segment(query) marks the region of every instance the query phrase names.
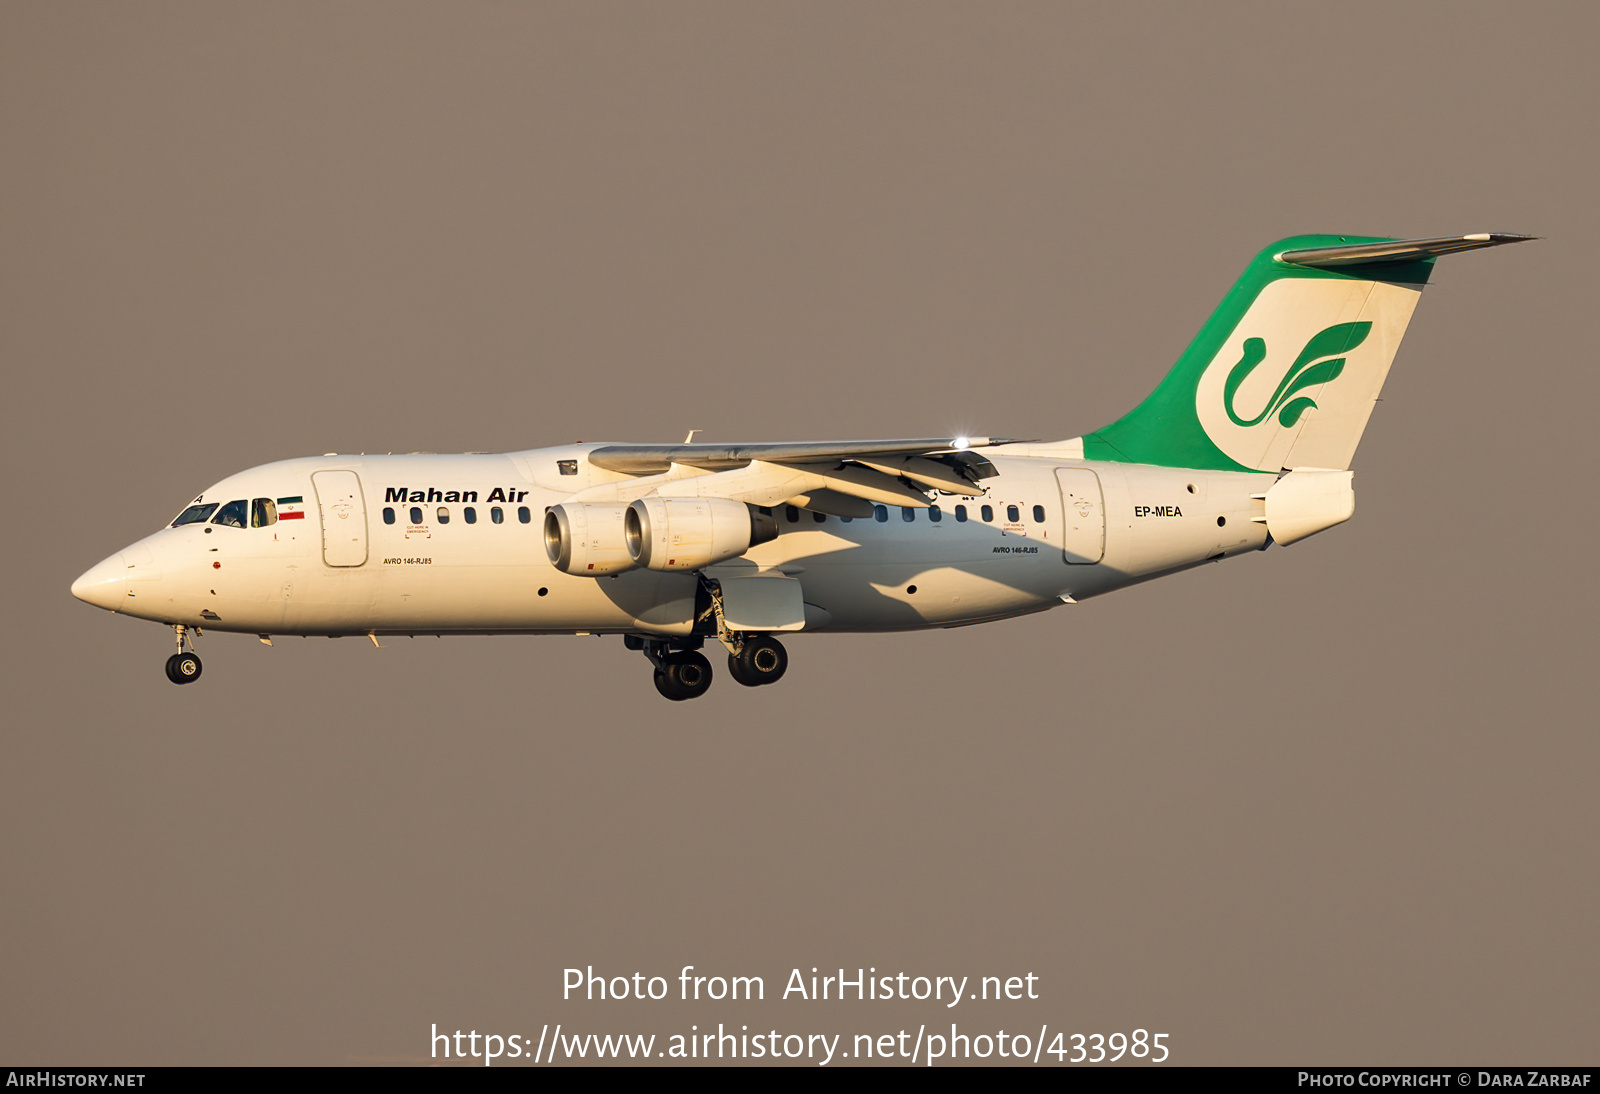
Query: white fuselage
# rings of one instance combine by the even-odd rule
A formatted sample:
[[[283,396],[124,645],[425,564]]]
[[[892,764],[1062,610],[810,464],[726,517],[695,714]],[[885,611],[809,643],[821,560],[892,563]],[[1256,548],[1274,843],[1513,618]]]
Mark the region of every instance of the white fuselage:
[[[567,575],[549,562],[541,530],[545,509],[597,485],[630,479],[587,462],[589,444],[494,455],[328,456],[271,463],[227,478],[202,494],[206,502],[296,498],[273,524],[257,527],[197,523],[163,529],[110,557],[79,580],[73,592],[113,611],[170,624],[267,635],[514,633],[628,633],[669,636],[693,632],[701,586],[697,575],[636,569],[600,578]],[[1053,453],[1060,445],[991,450],[998,476],[982,479],[983,497],[936,495],[934,510],[887,507],[873,517],[851,519],[777,506],[780,535],[707,574],[774,571],[798,578],[804,593],[806,630],[883,631],[969,624],[1032,612],[1095,595],[1203,562],[1261,548],[1268,542],[1261,497],[1275,476],[1084,461]]]

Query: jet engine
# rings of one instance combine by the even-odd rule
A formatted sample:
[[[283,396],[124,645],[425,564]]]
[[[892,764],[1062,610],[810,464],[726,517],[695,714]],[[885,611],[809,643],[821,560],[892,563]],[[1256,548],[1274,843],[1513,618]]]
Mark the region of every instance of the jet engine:
[[[627,552],[634,563],[652,570],[672,572],[687,571],[738,557],[754,546],[777,538],[778,524],[772,515],[746,503],[722,498],[672,498],[650,497],[632,501],[623,520]]]
[[[547,511],[544,523],[544,536],[547,555],[557,569],[574,576],[598,577],[634,568],[635,563],[629,556],[624,537],[624,515],[629,511],[624,504],[584,503],[565,503],[554,506]]]

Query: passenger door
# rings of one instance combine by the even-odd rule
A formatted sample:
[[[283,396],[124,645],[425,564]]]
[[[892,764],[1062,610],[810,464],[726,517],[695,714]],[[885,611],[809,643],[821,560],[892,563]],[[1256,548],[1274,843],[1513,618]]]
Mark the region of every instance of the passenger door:
[[[1062,499],[1064,516],[1063,557],[1067,564],[1094,564],[1100,562],[1104,555],[1105,525],[1103,499],[1100,482],[1095,472],[1086,468],[1057,468],[1056,475]]]
[[[319,506],[322,534],[323,558],[328,566],[338,568],[363,566],[368,556],[368,540],[366,511],[360,482],[356,473],[348,469],[313,472],[312,479]]]

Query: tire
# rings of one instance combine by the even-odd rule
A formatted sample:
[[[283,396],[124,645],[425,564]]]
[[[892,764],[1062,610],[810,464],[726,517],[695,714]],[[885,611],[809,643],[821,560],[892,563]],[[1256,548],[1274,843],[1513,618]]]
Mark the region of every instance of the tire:
[[[786,672],[788,661],[787,653],[783,645],[776,639],[766,636],[757,636],[746,640],[737,656],[730,656],[730,670],[739,682],[751,686],[761,686],[777,682]]]
[[[736,655],[729,654],[727,660],[729,674],[739,684],[748,687],[755,687],[761,684],[761,680],[747,675],[742,662]]]
[[[167,676],[173,683],[182,685],[193,682],[201,675],[203,666],[198,656],[192,653],[176,653],[167,660],[165,668]]]
[[[683,697],[676,694],[675,686],[669,679],[667,674],[658,669],[653,672],[653,681],[658,692],[667,699],[676,701]]]
[[[713,676],[711,665],[705,657],[696,651],[681,651],[664,659],[663,669],[656,673],[656,686],[662,695],[673,701],[681,701],[700,697],[710,688]]]

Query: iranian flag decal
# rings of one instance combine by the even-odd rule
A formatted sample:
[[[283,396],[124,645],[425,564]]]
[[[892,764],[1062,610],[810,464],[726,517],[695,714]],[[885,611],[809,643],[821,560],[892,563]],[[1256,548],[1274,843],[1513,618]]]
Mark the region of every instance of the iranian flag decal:
[[[279,520],[291,520],[304,519],[305,515],[303,507],[303,495],[277,498],[277,512]]]

